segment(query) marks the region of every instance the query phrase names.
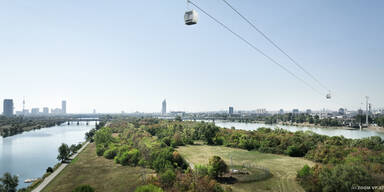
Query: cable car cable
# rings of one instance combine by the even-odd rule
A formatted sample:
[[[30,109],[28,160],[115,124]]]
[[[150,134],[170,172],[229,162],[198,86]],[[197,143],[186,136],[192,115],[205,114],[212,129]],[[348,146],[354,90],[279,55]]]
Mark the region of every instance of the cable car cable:
[[[223,23],[221,22],[217,19],[201,8],[193,2],[194,1],[189,0],[189,3],[201,11],[217,23],[230,32],[234,35],[252,48],[259,53],[265,57],[273,63],[277,65],[285,71],[287,72],[298,80],[300,81],[312,89],[312,90],[321,95],[324,95],[314,87],[312,86],[307,82],[292,72],[287,68],[278,62],[258,48],[246,39],[237,33],[235,32]]]
[[[235,12],[244,20],[250,25],[251,25],[253,29],[254,29],[260,34],[269,42],[282,53],[292,62],[298,67],[315,81],[323,88],[328,91],[330,90],[313,75],[309,72],[303,67],[294,59],[285,51],[272,40],[263,32],[258,28],[248,19],[236,9],[227,1],[225,0],[221,0]]]

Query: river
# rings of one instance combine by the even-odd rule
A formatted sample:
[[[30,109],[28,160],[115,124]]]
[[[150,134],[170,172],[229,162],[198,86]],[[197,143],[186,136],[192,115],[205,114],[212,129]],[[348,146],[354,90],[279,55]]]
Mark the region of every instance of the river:
[[[73,123],[70,125],[64,124],[52,127],[39,129],[4,138],[0,137],[0,177],[6,172],[8,172],[19,177],[19,183],[18,188],[26,187],[30,184],[24,183],[24,179],[32,179],[40,177],[45,173],[48,167],[52,167],[59,162],[56,158],[58,154],[58,147],[63,143],[70,145],[79,143],[85,141],[85,133],[95,127],[95,122],[90,122],[88,126],[84,122],[79,125]]]
[[[383,140],[384,138],[384,133],[371,130],[364,129],[360,131],[359,129],[355,129],[353,130],[349,129],[335,128],[314,127],[296,126],[277,125],[272,125],[257,123],[244,123],[224,121],[215,121],[215,124],[220,127],[231,128],[231,127],[235,127],[236,129],[247,130],[256,130],[259,128],[263,127],[275,129],[276,128],[281,128],[292,132],[301,131],[305,131],[309,130],[322,135],[335,136],[343,136],[346,138],[357,139],[374,136],[380,136]]]

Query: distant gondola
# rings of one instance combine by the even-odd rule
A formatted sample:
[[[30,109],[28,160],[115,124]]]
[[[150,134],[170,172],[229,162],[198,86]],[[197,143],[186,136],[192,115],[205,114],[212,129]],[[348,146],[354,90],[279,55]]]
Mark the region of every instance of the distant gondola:
[[[185,12],[184,18],[186,26],[187,25],[192,25],[197,24],[198,18],[198,13],[196,11],[193,10]]]
[[[331,94],[329,93],[326,95],[326,99],[331,99]]]

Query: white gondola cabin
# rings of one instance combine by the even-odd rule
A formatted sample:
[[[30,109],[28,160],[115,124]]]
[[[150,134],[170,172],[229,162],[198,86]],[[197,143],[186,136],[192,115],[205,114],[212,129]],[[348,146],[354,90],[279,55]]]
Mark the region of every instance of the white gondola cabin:
[[[198,13],[196,11],[193,10],[185,12],[184,18],[186,26],[187,25],[192,25],[197,24],[198,18]]]

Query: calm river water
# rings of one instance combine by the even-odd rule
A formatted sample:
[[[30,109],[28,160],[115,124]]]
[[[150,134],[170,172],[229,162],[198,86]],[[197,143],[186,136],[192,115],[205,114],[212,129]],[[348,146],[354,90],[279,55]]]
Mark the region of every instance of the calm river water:
[[[80,125],[73,124],[69,125],[65,124],[48,128],[44,128],[27,132],[9,137],[4,138],[0,137],[0,175],[2,176],[5,172],[9,172],[14,175],[18,175],[19,179],[19,184],[18,189],[30,185],[23,182],[26,179],[32,179],[40,177],[46,172],[47,167],[53,167],[58,161],[56,158],[58,154],[58,147],[63,143],[70,145],[85,141],[85,133],[95,127],[95,122],[90,122],[90,124],[80,123]]]
[[[370,130],[364,130],[364,128],[361,132],[359,129],[355,130],[344,129],[330,128],[309,127],[293,126],[275,125],[271,125],[256,123],[243,123],[235,122],[221,121],[217,121],[214,123],[218,126],[228,128],[235,127],[236,129],[249,130],[255,130],[259,128],[264,127],[275,129],[276,128],[280,128],[288,130],[292,132],[301,131],[305,131],[309,130],[322,135],[335,136],[343,136],[347,138],[357,139],[362,138],[373,136],[380,136],[383,140],[384,138],[384,133]]]

